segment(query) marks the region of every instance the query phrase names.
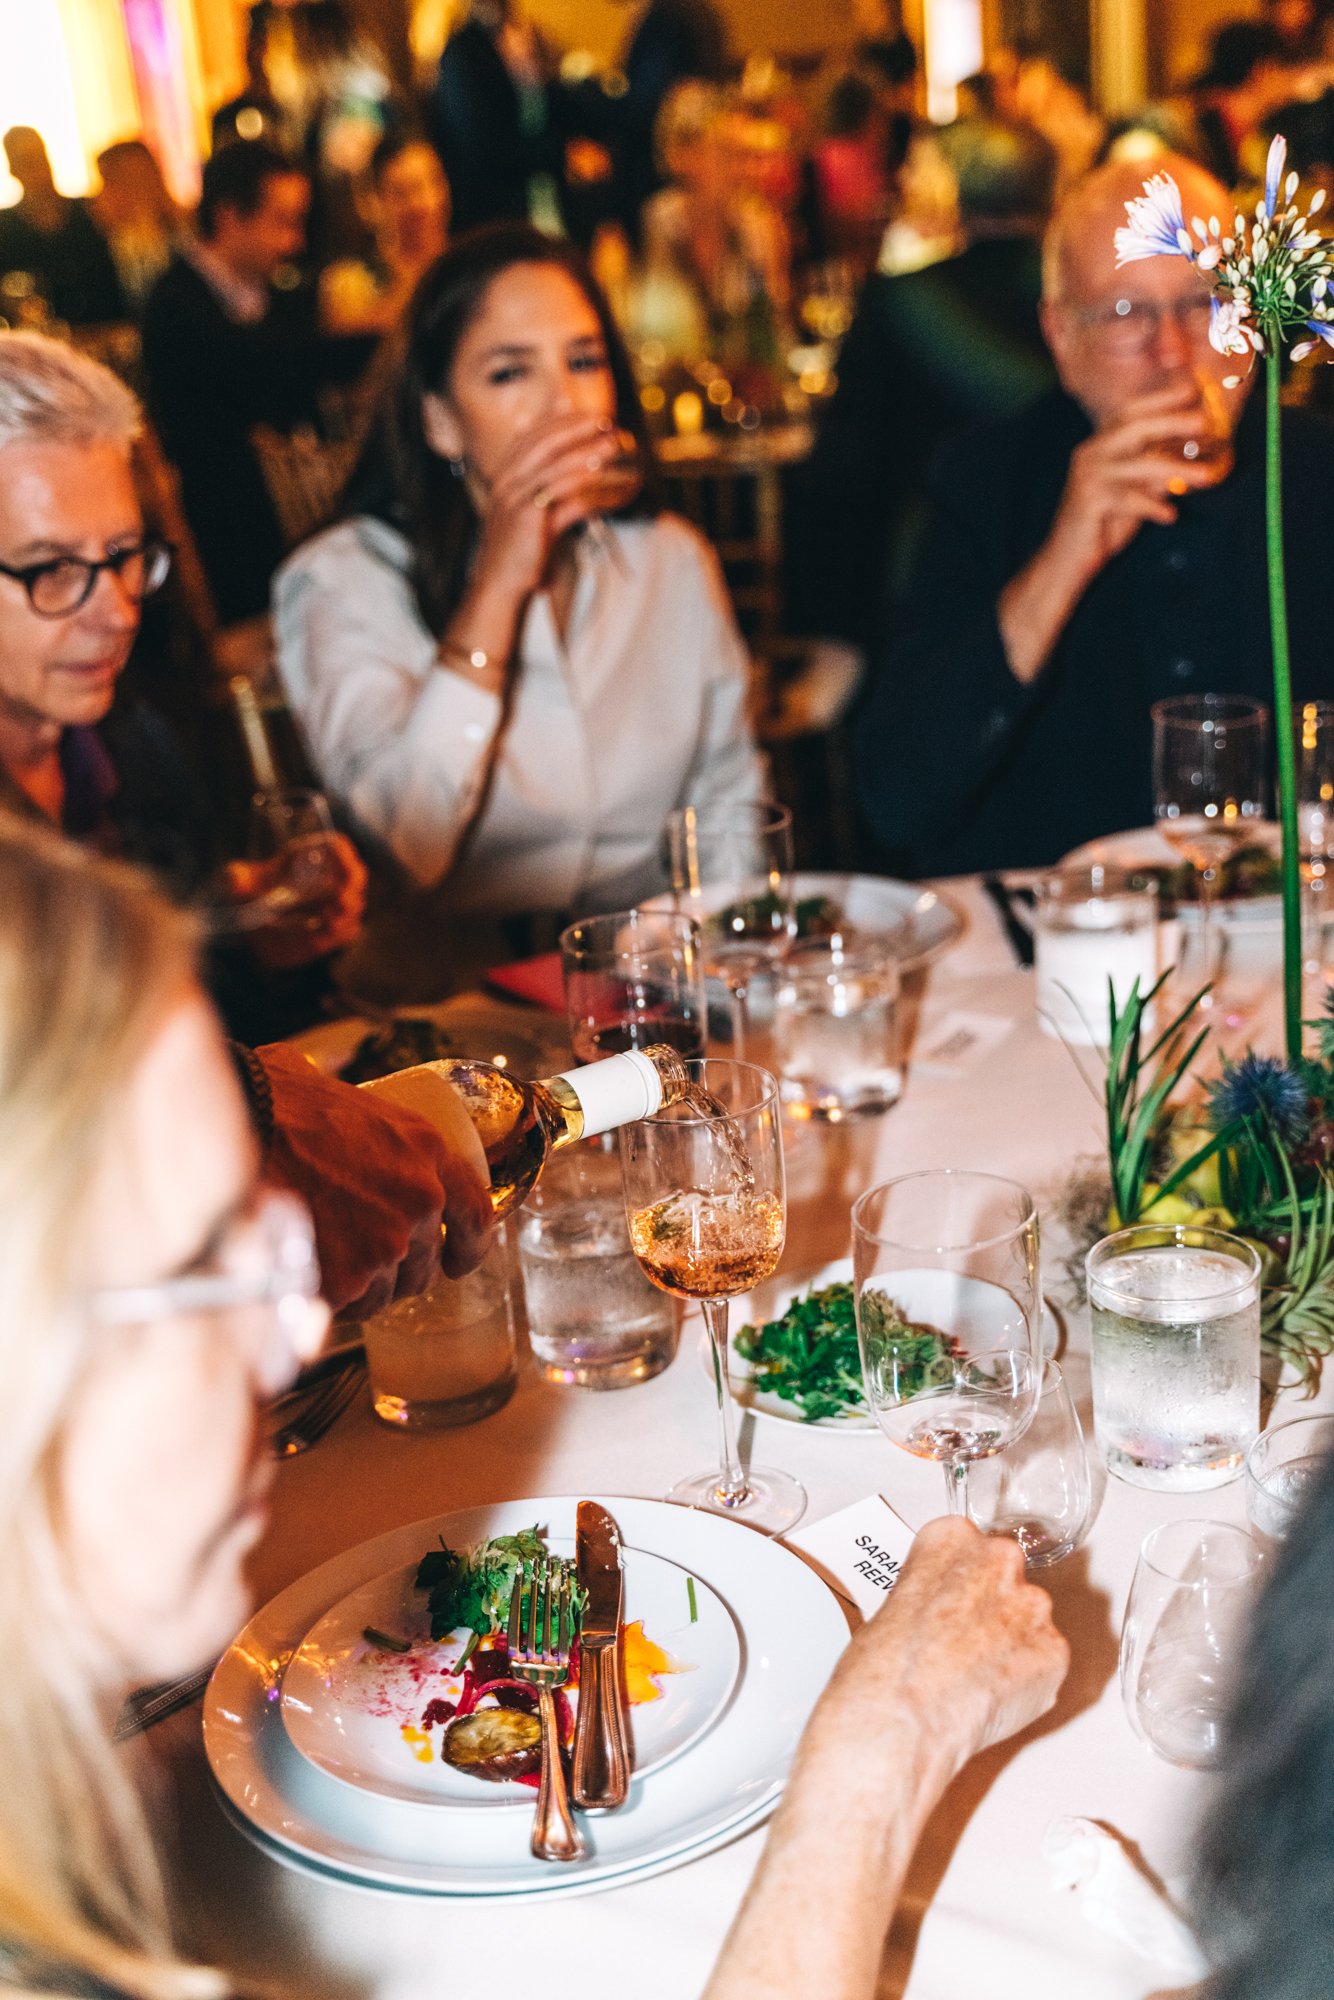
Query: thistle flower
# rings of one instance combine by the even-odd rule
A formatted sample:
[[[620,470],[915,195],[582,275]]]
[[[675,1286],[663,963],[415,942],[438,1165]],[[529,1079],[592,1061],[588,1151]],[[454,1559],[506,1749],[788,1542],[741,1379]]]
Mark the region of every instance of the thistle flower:
[[[1249,1052],[1236,1063],[1225,1064],[1222,1076],[1208,1087],[1208,1117],[1215,1131],[1242,1121],[1269,1125],[1280,1142],[1291,1144],[1303,1138],[1309,1124],[1307,1090],[1302,1077],[1280,1058],[1260,1056]]]
[[[1215,296],[1209,339],[1218,352],[1233,355],[1279,354],[1292,334],[1305,335],[1292,350],[1296,360],[1326,348],[1334,350],[1334,248],[1311,223],[1323,204],[1323,191],[1315,192],[1304,215],[1295,205],[1297,175],[1285,175],[1286,143],[1280,134],[1272,142],[1267,160],[1264,193],[1250,222],[1240,211],[1226,235],[1217,217],[1195,218],[1187,229],[1179,189],[1170,176],[1158,174],[1145,183],[1144,195],[1126,203],[1127,225],[1116,232],[1117,267],[1155,255],[1183,255],[1211,284]]]

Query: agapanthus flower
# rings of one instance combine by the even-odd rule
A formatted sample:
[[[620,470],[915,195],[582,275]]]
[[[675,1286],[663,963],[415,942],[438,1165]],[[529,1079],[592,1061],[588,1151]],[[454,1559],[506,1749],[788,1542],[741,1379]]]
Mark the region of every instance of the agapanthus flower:
[[[1145,183],[1144,195],[1126,203],[1127,225],[1116,232],[1117,267],[1154,255],[1184,256],[1211,285],[1215,296],[1209,339],[1219,353],[1248,357],[1280,353],[1287,339],[1300,334],[1292,355],[1297,360],[1334,345],[1334,248],[1311,223],[1323,204],[1323,190],[1316,191],[1303,215],[1294,204],[1298,183],[1296,174],[1286,173],[1286,143],[1280,134],[1269,147],[1264,192],[1250,221],[1239,211],[1226,235],[1217,217],[1195,218],[1187,229],[1179,189],[1169,175],[1157,174]]]
[[[1162,254],[1177,254],[1193,261],[1195,253],[1190,235],[1185,225],[1180,192],[1175,181],[1169,175],[1159,174],[1145,182],[1144,196],[1126,202],[1127,226],[1116,230],[1115,241],[1118,267],[1130,262]]]
[[[1309,1123],[1307,1090],[1303,1078],[1281,1058],[1262,1056],[1249,1052],[1236,1062],[1225,1064],[1222,1076],[1208,1087],[1208,1116],[1215,1131],[1242,1120],[1269,1125],[1280,1140],[1288,1145],[1304,1137]]]
[[[1266,161],[1264,196],[1264,208],[1266,216],[1272,219],[1276,209],[1280,182],[1286,158],[1286,139],[1281,135],[1276,135],[1271,142]],[[1288,195],[1295,191],[1295,176],[1294,184]]]
[[[1221,354],[1249,355],[1260,337],[1243,324],[1248,314],[1246,302],[1233,299],[1221,300],[1215,295],[1211,300],[1211,312],[1209,334],[1210,344]]]

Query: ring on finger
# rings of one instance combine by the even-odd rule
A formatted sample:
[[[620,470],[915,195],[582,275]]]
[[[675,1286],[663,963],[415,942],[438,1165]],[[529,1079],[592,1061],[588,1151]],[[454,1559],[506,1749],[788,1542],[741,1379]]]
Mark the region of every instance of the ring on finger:
[[[550,507],[553,497],[549,489],[543,486],[536,491],[533,496],[533,505],[543,512]]]

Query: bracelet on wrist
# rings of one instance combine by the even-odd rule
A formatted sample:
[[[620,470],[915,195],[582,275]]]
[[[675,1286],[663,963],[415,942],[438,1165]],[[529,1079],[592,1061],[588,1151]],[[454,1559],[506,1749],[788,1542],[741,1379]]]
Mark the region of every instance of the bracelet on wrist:
[[[442,662],[457,665],[479,675],[486,674],[495,665],[499,665],[487,651],[479,647],[472,648],[442,640],[438,647],[438,656]]]

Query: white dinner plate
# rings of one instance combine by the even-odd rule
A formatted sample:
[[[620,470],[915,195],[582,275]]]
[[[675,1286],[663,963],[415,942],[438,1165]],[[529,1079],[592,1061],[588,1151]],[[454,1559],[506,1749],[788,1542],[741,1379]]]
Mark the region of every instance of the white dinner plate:
[[[950,900],[934,891],[906,881],[853,873],[798,873],[793,876],[794,903],[825,897],[836,907],[847,928],[889,943],[902,971],[929,964],[957,941],[966,926],[962,913]],[[650,910],[675,910],[677,898],[669,892],[651,898],[643,907]],[[721,893],[719,902],[733,900],[731,890]]]
[[[729,1380],[734,1401],[757,1416],[798,1425],[809,1431],[829,1430],[844,1433],[879,1433],[879,1424],[864,1408],[848,1407],[843,1414],[805,1421],[795,1404],[756,1386],[753,1368],[736,1350],[735,1337],[744,1325],[762,1325],[782,1315],[794,1300],[826,1286],[852,1281],[854,1269],[852,1258],[842,1258],[807,1274],[778,1276],[729,1303]],[[1055,1309],[1043,1299],[1041,1326],[1044,1357],[1057,1354],[1063,1329]],[[933,1315],[925,1298],[905,1308],[928,1320]],[[712,1373],[706,1335],[699,1346],[703,1365]],[[933,1274],[921,1273],[918,1278],[930,1278]]]
[[[610,1883],[589,1882],[579,1875],[520,1891],[502,1892],[487,1900],[506,1907],[580,1896],[608,1887],[620,1888],[675,1867],[683,1866],[741,1838],[764,1825],[774,1810],[774,1800],[766,1801],[734,1821],[718,1827],[705,1838],[665,1858],[656,1856],[618,1871]],[[441,1893],[434,1885],[384,1884],[327,1864],[267,1837],[220,1793],[217,1803],[227,1820],[276,1863],[309,1878],[392,1899],[433,1897]]]
[[[1125,870],[1178,868],[1182,858],[1156,826],[1127,830],[1086,842],[1063,857],[1060,867],[1114,866]],[[1260,926],[1281,924],[1281,896],[1274,894],[1261,896],[1220,898],[1217,904],[1219,920],[1229,926]],[[1257,821],[1246,837],[1244,845],[1263,847],[1277,858],[1281,847],[1281,828],[1273,821]],[[1198,921],[1198,906],[1192,903],[1177,904],[1177,917],[1190,925]]]
[[[299,1753],[336,1780],[389,1798],[466,1813],[533,1807],[534,1791],[524,1784],[486,1782],[460,1772],[445,1761],[441,1749],[442,1727],[425,1719],[432,1699],[457,1704],[464,1681],[452,1671],[469,1633],[462,1631],[432,1642],[428,1594],[415,1588],[415,1560],[353,1589],[312,1625],[283,1675],[281,1709],[288,1734]],[[737,1630],[723,1603],[706,1583],[661,1557],[629,1547],[624,1552],[623,1620],[634,1665],[643,1666],[645,1639],[669,1662],[667,1672],[632,1674],[637,1696],[628,1709],[634,1767],[643,1776],[680,1754],[708,1730],[726,1707],[742,1663]],[[397,1654],[366,1639],[366,1628],[410,1640],[409,1651]],[[574,1557],[575,1542],[550,1539],[553,1554]],[[571,1687],[567,1698],[577,1710],[578,1693]]]
[[[946,897],[921,885],[891,878],[854,873],[797,873],[792,880],[795,902],[823,896],[838,905],[850,927],[868,936],[893,936],[895,953],[903,970],[931,963],[957,941],[966,926],[962,912]]]
[[[624,1808],[583,1822],[588,1851],[582,1860],[556,1869],[529,1854],[527,1815],[510,1812],[461,1814],[431,1811],[339,1782],[298,1754],[289,1740],[275,1696],[287,1661],[318,1619],[359,1585],[415,1560],[441,1536],[453,1547],[540,1524],[556,1541],[574,1539],[576,1496],[523,1500],[425,1520],[393,1531],[332,1560],[288,1588],[257,1614],[225,1654],[209,1686],[204,1709],[205,1752],[222,1794],[247,1825],[300,1860],[364,1883],[442,1895],[575,1894],[630,1874],[655,1874],[765,1818],[780,1797],[797,1740],[848,1636],[846,1618],[832,1594],[800,1557],[735,1522],[656,1501],[604,1497],[628,1547],[655,1553],[709,1584],[726,1607],[741,1636],[742,1666],[730,1703],[706,1735],[670,1762],[634,1780]]]

